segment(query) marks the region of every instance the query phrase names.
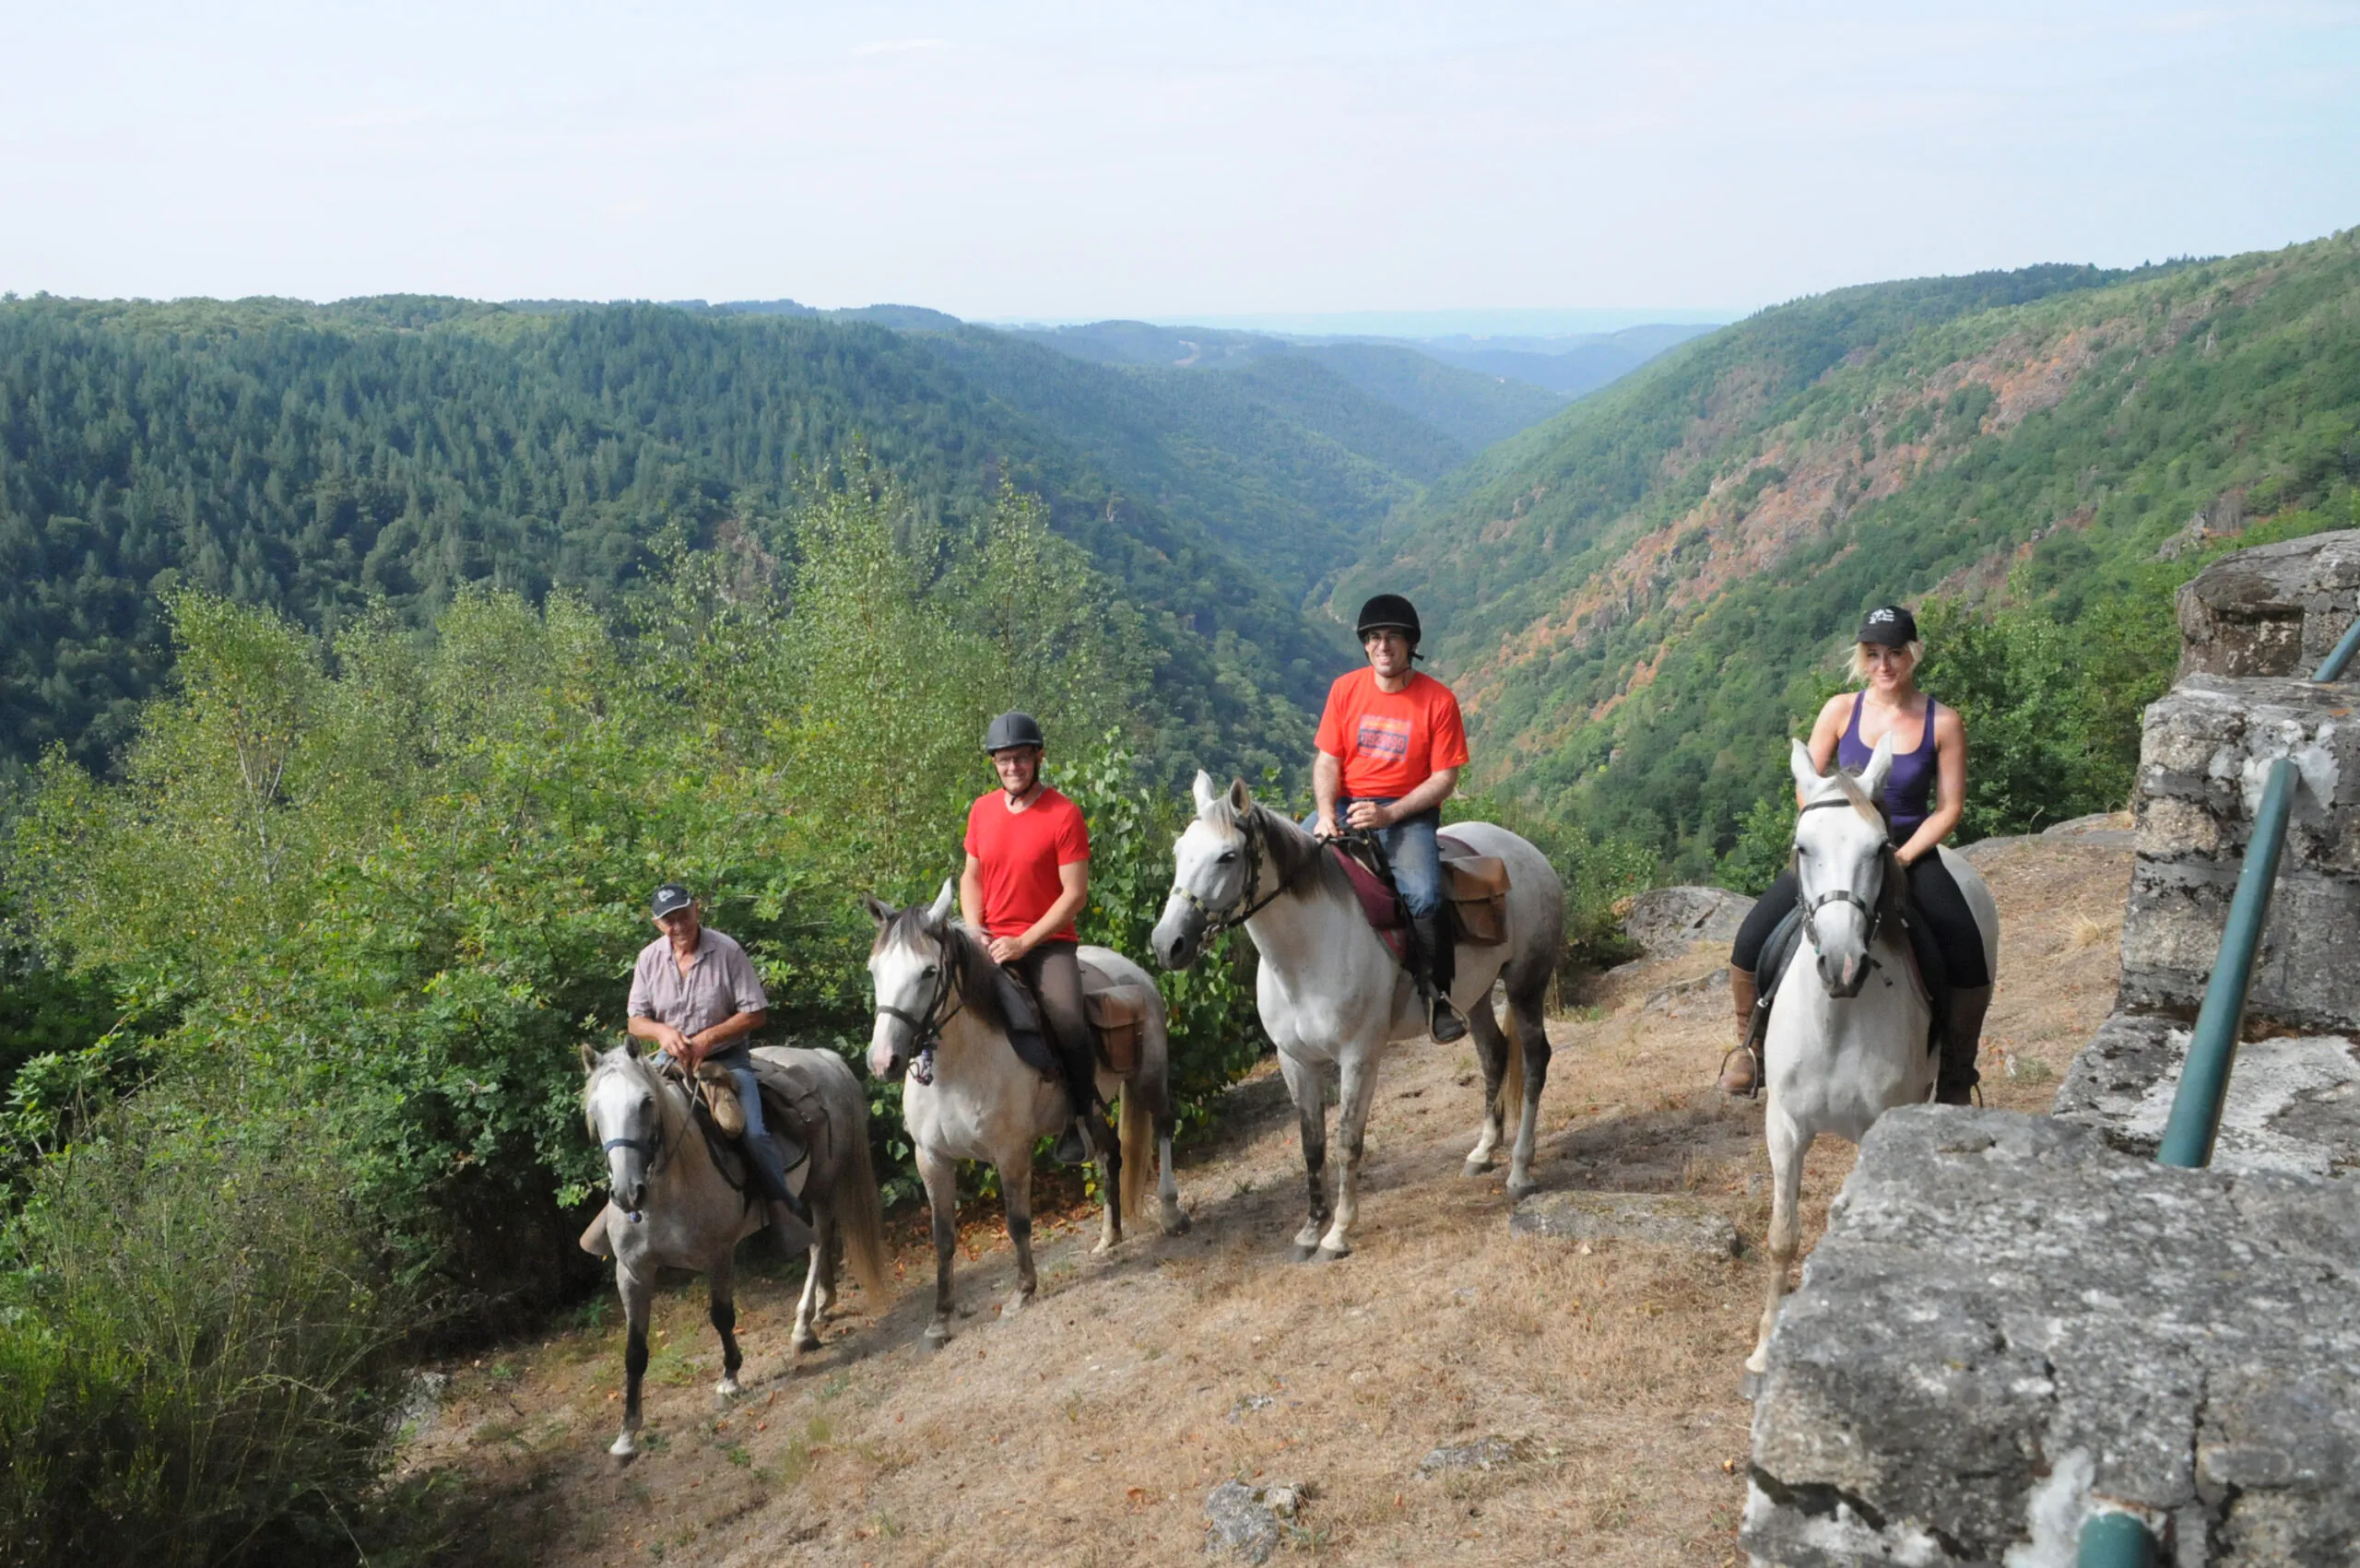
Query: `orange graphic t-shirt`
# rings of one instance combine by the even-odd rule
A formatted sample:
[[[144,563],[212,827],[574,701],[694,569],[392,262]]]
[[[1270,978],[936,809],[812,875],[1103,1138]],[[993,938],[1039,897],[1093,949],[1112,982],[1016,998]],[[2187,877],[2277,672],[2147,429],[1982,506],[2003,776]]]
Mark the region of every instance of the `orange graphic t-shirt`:
[[[1316,749],[1341,762],[1341,795],[1352,798],[1399,798],[1440,769],[1464,767],[1469,760],[1461,714],[1455,696],[1445,684],[1422,673],[1414,673],[1405,690],[1387,694],[1377,686],[1374,670],[1364,666],[1340,677],[1332,684],[1316,739]]]

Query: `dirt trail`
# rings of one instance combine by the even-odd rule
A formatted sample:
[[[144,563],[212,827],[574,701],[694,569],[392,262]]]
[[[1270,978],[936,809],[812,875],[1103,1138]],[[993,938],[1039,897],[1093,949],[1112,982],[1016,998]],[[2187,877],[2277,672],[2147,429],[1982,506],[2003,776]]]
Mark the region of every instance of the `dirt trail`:
[[[716,1412],[717,1352],[695,1281],[659,1296],[646,1456],[624,1471],[604,1455],[617,1421],[622,1344],[614,1315],[454,1365],[449,1397],[404,1457],[412,1507],[446,1532],[440,1561],[534,1563],[1202,1563],[1205,1491],[1231,1475],[1298,1483],[1311,1498],[1282,1550],[1351,1562],[1723,1564],[1733,1560],[1750,1411],[1735,1392],[1761,1291],[1759,1252],[1721,1263],[1627,1243],[1580,1248],[1510,1233],[1499,1178],[1462,1180],[1459,1160],[1475,1134],[1477,1078],[1465,1046],[1398,1050],[1378,1088],[1356,1256],[1342,1264],[1291,1264],[1286,1246],[1303,1211],[1301,1161],[1282,1088],[1268,1066],[1228,1095],[1220,1136],[1184,1154],[1180,1185],[1196,1231],[1174,1239],[1147,1231],[1104,1259],[1086,1256],[1095,1222],[1044,1226],[1039,1307],[999,1322],[1013,1271],[995,1206],[973,1205],[954,1340],[938,1354],[919,1349],[932,1263],[905,1222],[900,1299],[878,1303],[852,1291],[820,1352],[788,1362],[793,1288],[781,1277],[740,1288],[748,1398]],[[1617,972],[1579,1013],[1559,1020],[1537,1173],[1543,1187],[1690,1192],[1721,1209],[1757,1244],[1768,1215],[1757,1107],[1728,1105],[1710,1087],[1729,1025],[1719,952],[1703,950]],[[1989,1102],[2036,1112],[2112,1002],[2129,852],[2034,840],[2004,847],[1984,863],[2003,914],[2002,977],[1985,1045]],[[1493,1436],[1523,1441],[1526,1458],[1499,1470],[1416,1474],[1430,1449]],[[1854,1151],[1823,1140],[1808,1165],[1806,1237],[1815,1237]]]

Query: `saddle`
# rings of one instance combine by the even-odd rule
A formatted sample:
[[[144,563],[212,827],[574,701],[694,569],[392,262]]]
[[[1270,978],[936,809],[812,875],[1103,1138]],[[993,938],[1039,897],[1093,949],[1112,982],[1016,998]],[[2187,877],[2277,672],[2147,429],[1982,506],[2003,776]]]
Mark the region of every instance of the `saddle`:
[[[1078,956],[1083,984],[1084,1015],[1094,1038],[1098,1061],[1105,1070],[1126,1078],[1139,1067],[1140,1043],[1154,1002],[1152,987],[1097,965],[1084,948]],[[1062,1067],[1052,1056],[1035,1061],[1027,1047],[1037,1041],[1045,1046],[1040,999],[1014,969],[999,967],[1002,1008],[1017,1021],[1031,1025],[1029,1037],[1021,1031],[1010,1042],[1025,1064],[1053,1081],[1063,1082]]]
[[[757,1054],[752,1058],[761,1091],[766,1134],[780,1151],[783,1170],[790,1175],[809,1161],[814,1146],[814,1124],[825,1127],[825,1110],[817,1086],[801,1065]],[[683,1079],[690,1089],[690,1116],[705,1141],[709,1155],[730,1185],[742,1191],[748,1182],[742,1142],[746,1130],[742,1108],[738,1102],[734,1079],[726,1068],[707,1061],[700,1064],[692,1079]],[[677,1065],[666,1058],[663,1070],[678,1079]]]
[[[1506,896],[1513,883],[1504,860],[1476,853],[1469,844],[1446,831],[1437,835],[1442,857],[1443,884],[1450,936],[1457,944],[1494,946],[1507,939]],[[1356,838],[1327,841],[1352,885],[1369,924],[1399,963],[1407,965],[1410,932],[1389,867],[1375,855],[1369,841]]]

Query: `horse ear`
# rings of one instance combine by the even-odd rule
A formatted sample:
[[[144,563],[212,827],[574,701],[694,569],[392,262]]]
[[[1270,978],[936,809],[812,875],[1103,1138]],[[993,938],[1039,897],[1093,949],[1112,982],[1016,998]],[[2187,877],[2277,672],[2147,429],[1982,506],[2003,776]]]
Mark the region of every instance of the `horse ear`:
[[[1193,794],[1196,806],[1200,815],[1218,799],[1219,792],[1210,776],[1206,771],[1200,770],[1196,773],[1193,784]]]
[[[871,916],[880,931],[889,925],[898,912],[890,904],[871,895],[863,895],[862,905]]]
[[[1807,747],[1800,740],[1791,740],[1790,745],[1790,770],[1797,786],[1807,793],[1822,782],[1823,777]]]
[[[1859,779],[1862,791],[1871,801],[1879,801],[1894,761],[1892,737],[1889,733],[1876,743],[1870,760]]]
[[[585,1076],[595,1073],[600,1058],[599,1055],[594,1047],[585,1042],[579,1045],[580,1058]]]
[[[1242,819],[1252,811],[1253,800],[1247,785],[1242,777],[1233,778],[1233,783],[1228,793],[1228,804],[1232,811]]]
[[[937,898],[927,911],[926,922],[929,926],[938,929],[942,926],[951,908],[954,898],[954,884],[950,878],[946,878]]]

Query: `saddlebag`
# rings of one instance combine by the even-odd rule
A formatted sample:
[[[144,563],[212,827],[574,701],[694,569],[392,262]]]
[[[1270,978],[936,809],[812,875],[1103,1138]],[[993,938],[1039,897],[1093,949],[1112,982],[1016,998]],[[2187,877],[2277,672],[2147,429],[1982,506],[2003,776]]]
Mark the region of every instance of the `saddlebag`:
[[[1505,862],[1493,855],[1446,856],[1443,862],[1445,891],[1457,940],[1472,945],[1495,945],[1507,940],[1506,896],[1511,884]]]
[[[734,1141],[743,1138],[746,1126],[744,1113],[738,1099],[734,1079],[726,1068],[715,1063],[704,1062],[698,1066],[695,1076],[695,1086],[715,1125],[726,1137]]]
[[[1139,1064],[1141,1037],[1150,1014],[1150,1003],[1141,987],[1131,984],[1118,984],[1104,989],[1084,991],[1085,1013],[1097,1041],[1100,1059],[1108,1071],[1125,1078],[1136,1070]]]

